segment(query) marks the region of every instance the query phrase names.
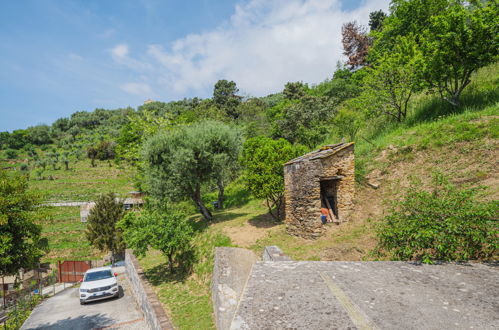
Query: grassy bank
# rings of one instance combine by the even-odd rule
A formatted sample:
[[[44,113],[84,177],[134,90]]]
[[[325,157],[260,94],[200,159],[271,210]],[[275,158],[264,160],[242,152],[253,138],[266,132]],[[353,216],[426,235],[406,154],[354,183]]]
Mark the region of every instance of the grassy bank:
[[[42,236],[47,238],[49,242],[50,252],[41,260],[44,262],[55,262],[58,260],[85,260],[100,259],[103,255],[101,252],[91,246],[87,240],[84,233],[86,224],[80,221],[80,207],[48,207],[43,210],[44,216],[36,222],[42,225]]]
[[[177,268],[176,274],[169,274],[166,259],[159,251],[149,251],[144,258],[138,259],[148,279],[153,286],[160,300],[177,329],[215,329],[211,299],[211,291],[210,286],[214,260],[214,251],[216,246],[230,246],[230,239],[216,228],[208,227],[201,221],[194,219],[196,235],[193,241],[194,262],[192,266],[192,271],[185,272]]]
[[[84,201],[95,200],[99,194],[110,192],[114,192],[123,196],[128,192],[133,190],[131,169],[117,168],[113,163],[111,167],[107,162],[97,162],[97,167],[92,167],[89,160],[84,160],[70,165],[70,170],[59,169],[55,170],[47,168],[43,175],[45,179],[39,180],[33,172],[31,173],[30,186],[33,189],[38,191],[43,194],[45,200],[52,201]]]

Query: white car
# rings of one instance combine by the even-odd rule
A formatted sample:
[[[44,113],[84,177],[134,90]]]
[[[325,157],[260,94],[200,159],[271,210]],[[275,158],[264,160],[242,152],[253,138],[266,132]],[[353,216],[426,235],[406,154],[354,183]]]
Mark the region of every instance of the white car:
[[[118,283],[116,278],[117,274],[113,272],[111,267],[100,267],[87,270],[81,282],[79,293],[80,304],[84,304],[87,302],[104,299],[115,297],[118,297],[119,291]]]

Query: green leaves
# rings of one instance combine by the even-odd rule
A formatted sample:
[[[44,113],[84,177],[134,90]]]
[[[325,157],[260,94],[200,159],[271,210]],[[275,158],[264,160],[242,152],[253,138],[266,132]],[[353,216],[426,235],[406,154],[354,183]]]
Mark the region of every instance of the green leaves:
[[[429,192],[422,189],[419,185],[413,184],[402,201],[393,207],[390,213],[378,227],[379,249],[384,249],[392,253],[394,259],[407,260],[420,260],[428,264],[436,260],[445,261],[464,261],[470,259],[487,259],[495,255],[499,246],[499,205],[498,201],[488,202],[483,202],[476,199],[477,189],[460,189],[450,184],[440,175],[436,175],[433,182],[433,190]]]
[[[95,207],[90,211],[87,222],[87,227],[85,233],[87,238],[92,245],[102,251],[108,251],[115,253],[123,251],[125,247],[121,236],[122,234],[120,230],[116,228],[116,223],[123,217],[124,211],[123,204],[116,199],[116,195],[113,193],[109,193],[100,196],[96,202]]]
[[[127,213],[123,219],[116,225],[123,231],[123,235],[128,247],[132,248],[137,255],[142,256],[151,248],[159,250],[168,258],[170,269],[173,272],[173,263],[177,262],[181,264],[185,261],[180,257],[191,248],[190,243],[193,237],[193,229],[187,220],[184,214],[168,206],[163,206],[162,208],[156,209],[146,209],[141,214]]]
[[[12,275],[18,272],[21,268],[30,269],[36,265],[47,249],[45,242],[41,238],[41,227],[34,223],[34,219],[38,214],[41,209],[36,207],[39,197],[29,191],[26,178],[23,176],[7,174],[4,170],[0,170],[0,276]]]
[[[305,152],[302,148],[295,148],[287,141],[283,139],[275,140],[263,137],[256,137],[246,141],[244,145],[241,161],[245,169],[244,177],[248,188],[255,197],[265,199],[271,215],[278,221],[280,217],[280,208],[284,191],[284,181],[283,164]],[[273,207],[276,207],[276,214],[272,213]]]
[[[211,215],[204,205],[201,196],[201,189],[202,185],[224,182],[228,182],[237,171],[237,164],[242,138],[239,130],[219,122],[209,121],[203,121],[192,125],[180,127],[168,133],[160,133],[148,140],[144,150],[145,168],[145,175],[148,188],[153,197],[159,200],[167,199],[173,201],[191,198],[205,218],[210,219]]]

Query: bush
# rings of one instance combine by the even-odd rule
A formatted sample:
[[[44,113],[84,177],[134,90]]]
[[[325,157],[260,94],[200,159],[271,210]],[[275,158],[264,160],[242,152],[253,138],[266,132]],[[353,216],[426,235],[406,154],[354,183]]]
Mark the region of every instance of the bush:
[[[411,185],[404,199],[400,202],[398,207],[394,206],[377,229],[379,241],[378,252],[384,250],[391,252],[394,259],[407,260],[417,260],[426,263],[431,263],[436,260],[445,261],[465,261],[471,259],[490,259],[497,251],[499,242],[498,211],[498,201],[486,202],[478,201],[476,197],[478,188],[458,188],[450,183],[441,175],[435,175],[433,182],[433,188],[431,192],[424,191],[415,184]]]
[[[150,247],[159,250],[167,258],[170,273],[174,273],[174,265],[178,264],[181,268],[185,268],[192,259],[191,252],[192,249],[191,242],[193,235],[193,228],[187,220],[186,216],[181,212],[166,205],[157,209],[146,209],[139,215],[131,212],[127,213],[117,225],[123,232],[123,236],[128,247],[133,249],[136,256],[144,256]]]
[[[5,152],[5,157],[8,159],[16,159],[18,155],[18,152],[16,150],[12,149],[7,149]]]

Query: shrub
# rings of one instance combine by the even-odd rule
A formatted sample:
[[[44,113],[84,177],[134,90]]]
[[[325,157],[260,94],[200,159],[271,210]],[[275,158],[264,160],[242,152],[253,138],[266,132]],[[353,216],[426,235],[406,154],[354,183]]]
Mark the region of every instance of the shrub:
[[[16,159],[18,155],[17,151],[13,149],[8,149],[5,151],[5,155],[7,159]]]
[[[131,212],[126,214],[121,221],[118,222],[118,226],[123,232],[124,238],[128,247],[132,248],[138,256],[144,256],[149,248],[153,248],[159,250],[167,258],[170,273],[174,273],[174,264],[178,263],[180,267],[184,267],[192,259],[189,255],[192,249],[191,242],[193,235],[193,231],[192,227],[183,213],[179,211],[163,205],[162,209],[146,209],[139,215]]]
[[[476,197],[478,188],[459,188],[451,184],[441,175],[434,176],[432,191],[428,192],[412,184],[403,200],[399,204],[398,208],[395,204],[389,215],[385,217],[378,227],[377,232],[379,240],[378,247],[378,252],[384,250],[391,252],[394,259],[407,260],[417,260],[426,263],[431,263],[436,260],[447,261],[465,261],[471,259],[487,259],[492,257],[497,251],[499,241],[498,212],[499,203],[495,201],[489,202],[478,201]]]

